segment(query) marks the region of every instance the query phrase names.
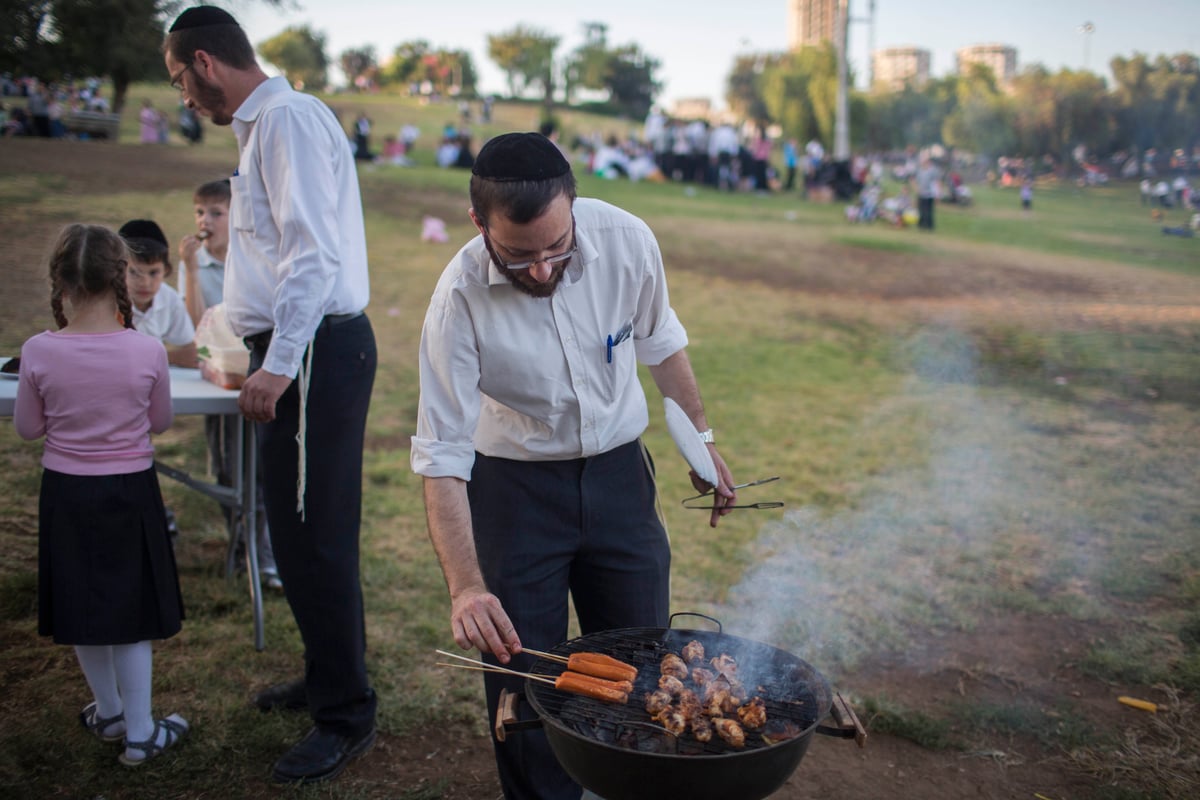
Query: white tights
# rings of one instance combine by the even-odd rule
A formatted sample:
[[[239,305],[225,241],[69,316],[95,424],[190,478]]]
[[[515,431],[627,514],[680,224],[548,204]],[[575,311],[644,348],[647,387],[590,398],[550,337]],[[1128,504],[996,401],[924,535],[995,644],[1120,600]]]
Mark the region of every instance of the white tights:
[[[150,640],[132,644],[116,645],[75,646],[76,654],[97,705],[96,712],[99,717],[111,717],[124,713],[127,741],[145,741],[155,733],[151,707],[152,669],[152,646]]]

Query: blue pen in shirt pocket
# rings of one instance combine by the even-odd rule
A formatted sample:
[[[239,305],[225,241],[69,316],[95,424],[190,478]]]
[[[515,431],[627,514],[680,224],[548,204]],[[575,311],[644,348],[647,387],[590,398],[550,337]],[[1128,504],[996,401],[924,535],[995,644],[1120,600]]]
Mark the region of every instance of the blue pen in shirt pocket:
[[[628,339],[632,332],[632,322],[626,322],[618,332],[607,337],[606,358],[607,363],[612,363],[612,354],[613,348]]]

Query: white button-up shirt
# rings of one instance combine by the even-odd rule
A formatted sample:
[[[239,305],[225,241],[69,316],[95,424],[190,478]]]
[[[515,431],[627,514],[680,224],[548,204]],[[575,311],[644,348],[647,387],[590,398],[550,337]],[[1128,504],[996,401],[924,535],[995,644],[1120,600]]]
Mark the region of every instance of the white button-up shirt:
[[[163,283],[153,299],[148,309],[143,312],[133,305],[132,314],[135,329],[170,346],[182,346],[192,343],[195,337],[195,329],[181,297],[169,284]]]
[[[411,463],[415,473],[430,477],[454,476],[469,481],[475,453],[518,460],[560,460],[597,455],[638,438],[648,425],[647,402],[637,375],[637,362],[655,366],[687,345],[687,334],[670,306],[661,252],[651,231],[640,219],[600,200],[578,199],[574,205],[577,251],[553,296],[539,299],[517,291],[492,263],[480,236],[462,248],[443,273],[427,311],[419,352],[420,387],[417,432],[412,440]],[[608,347],[626,325],[631,325],[631,337]]]
[[[247,336],[273,330],[274,336],[262,367],[271,373],[296,376],[305,350],[324,316],[361,312],[370,298],[365,234],[357,173],[345,135],[330,108],[317,98],[293,90],[282,76],[262,82],[235,112],[232,124],[241,157],[231,182],[230,243],[227,256],[224,300],[230,324],[237,335]]]

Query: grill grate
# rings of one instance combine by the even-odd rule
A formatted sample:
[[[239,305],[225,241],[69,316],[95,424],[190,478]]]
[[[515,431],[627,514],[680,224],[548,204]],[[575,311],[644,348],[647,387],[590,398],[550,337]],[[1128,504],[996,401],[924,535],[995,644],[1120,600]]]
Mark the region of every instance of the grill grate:
[[[721,633],[678,629],[632,628],[591,634],[558,645],[549,651],[562,656],[585,651],[605,653],[635,666],[640,671],[628,704],[620,706],[563,692],[541,682],[527,681],[526,691],[542,718],[588,738],[622,748],[646,752],[696,756],[739,753],[771,746],[762,740],[761,731],[747,730],[745,748],[733,748],[715,735],[707,744],[694,739],[690,730],[677,738],[651,719],[644,706],[644,695],[657,687],[661,658],[668,653],[679,654],[684,644],[694,639],[704,644],[707,659],[724,652],[738,660],[738,675],[750,697],[758,694],[765,703],[768,720],[786,720],[798,726],[803,733],[823,719],[830,707],[829,689],[823,678],[805,662],[777,648]],[[565,668],[562,663],[539,657],[530,670],[534,674],[556,676]]]

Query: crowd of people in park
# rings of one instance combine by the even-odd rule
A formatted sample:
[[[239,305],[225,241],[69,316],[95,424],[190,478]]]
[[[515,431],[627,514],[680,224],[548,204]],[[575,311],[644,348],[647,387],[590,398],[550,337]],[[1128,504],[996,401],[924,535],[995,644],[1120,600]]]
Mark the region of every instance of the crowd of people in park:
[[[94,127],[87,125],[85,130],[74,130],[71,117],[81,113],[107,115],[112,113],[110,102],[103,90],[103,82],[96,77],[80,81],[44,82],[32,77],[14,78],[8,75],[0,77],[0,136],[57,138],[93,138],[100,135]],[[151,100],[144,99],[138,111],[139,141],[145,144],[166,144],[170,137],[171,119],[167,111],[156,108]],[[203,140],[203,127],[200,118],[193,110],[181,103],[178,112],[178,130],[184,140],[194,144]]]

